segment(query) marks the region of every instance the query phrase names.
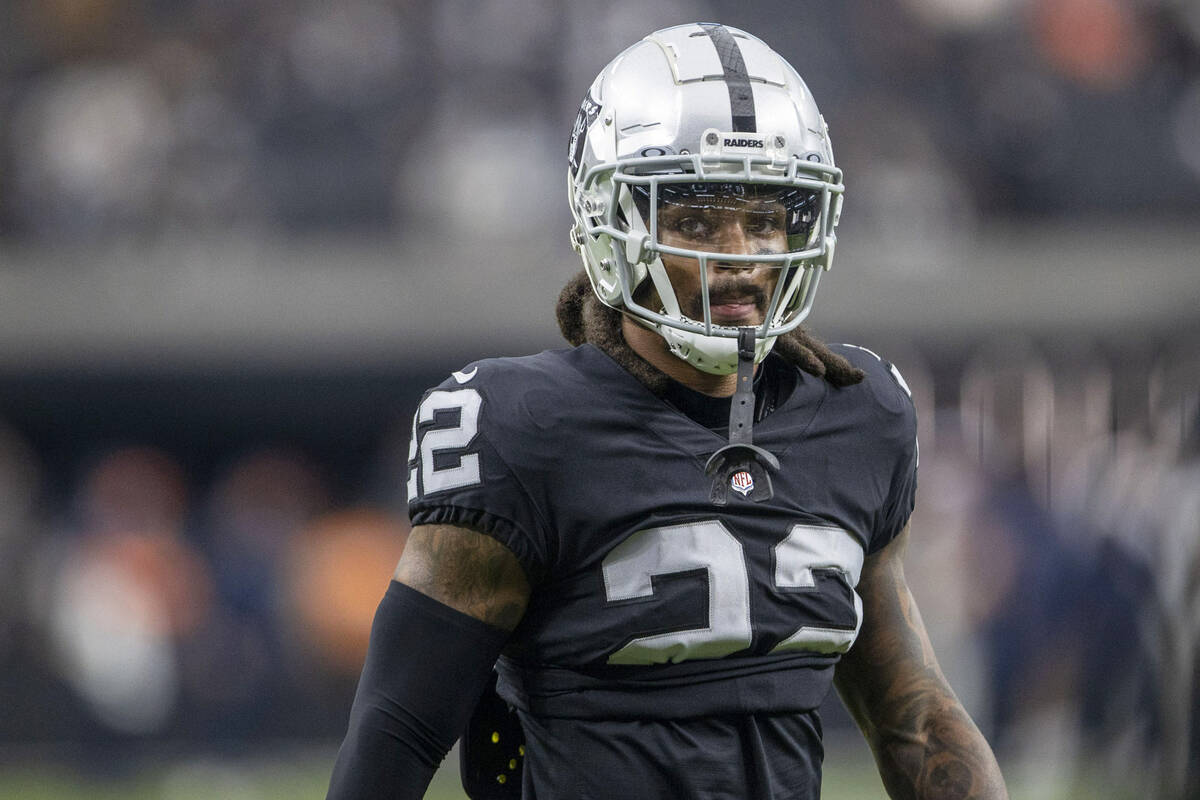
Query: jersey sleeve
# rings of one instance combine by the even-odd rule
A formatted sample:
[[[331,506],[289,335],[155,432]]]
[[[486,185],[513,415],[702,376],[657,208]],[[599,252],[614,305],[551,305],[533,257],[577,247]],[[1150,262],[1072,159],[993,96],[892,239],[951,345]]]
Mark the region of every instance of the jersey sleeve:
[[[511,415],[505,414],[503,394],[490,392],[486,380],[461,382],[461,375],[477,376],[475,370],[456,373],[454,379],[426,393],[414,416],[408,456],[407,490],[409,519],[413,525],[434,524],[456,525],[483,532],[502,543],[515,554],[532,582],[544,574],[548,562],[546,530],[535,505],[505,451],[520,443],[521,435],[511,429]]]
[[[914,510],[917,486],[917,473],[919,462],[919,446],[914,435],[908,455],[900,462],[884,512],[882,523],[872,540],[871,552],[877,551],[898,536],[907,524]]]
[[[919,446],[917,438],[917,416],[910,389],[895,366],[881,359],[892,382],[889,390],[899,411],[889,432],[888,438],[895,454],[894,469],[889,493],[881,512],[880,522],[872,538],[870,552],[877,552],[899,535],[907,524],[914,510],[917,486],[917,474],[919,463]]]
[[[861,431],[872,441],[872,485],[877,487],[876,504],[868,535],[868,554],[879,551],[903,531],[915,507],[919,453],[917,441],[917,417],[911,390],[896,367],[872,351],[856,345],[840,344],[832,347],[865,372],[864,381],[855,387],[860,393],[854,409],[848,411]]]

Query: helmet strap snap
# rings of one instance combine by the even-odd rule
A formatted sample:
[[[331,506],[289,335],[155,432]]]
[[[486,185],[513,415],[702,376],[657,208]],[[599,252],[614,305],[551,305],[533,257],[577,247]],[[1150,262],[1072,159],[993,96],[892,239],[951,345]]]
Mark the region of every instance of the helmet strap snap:
[[[755,327],[744,327],[738,330],[738,353],[737,384],[731,403],[729,422],[729,443],[715,452],[706,463],[705,473],[714,478],[709,498],[714,505],[727,505],[731,488],[753,501],[760,502],[770,499],[774,494],[768,468],[780,468],[779,460],[771,453],[753,444],[753,430],[755,403],[753,382],[755,363]]]

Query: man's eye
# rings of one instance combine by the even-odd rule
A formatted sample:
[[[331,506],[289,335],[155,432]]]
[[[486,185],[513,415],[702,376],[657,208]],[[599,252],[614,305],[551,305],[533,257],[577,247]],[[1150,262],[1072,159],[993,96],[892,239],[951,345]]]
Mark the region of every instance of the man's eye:
[[[755,215],[748,219],[745,225],[747,232],[758,235],[770,235],[782,230],[782,221],[775,215]]]
[[[672,226],[676,231],[690,238],[694,238],[698,239],[707,237],[711,231],[711,227],[706,221],[699,217],[693,216],[687,216],[675,220]]]

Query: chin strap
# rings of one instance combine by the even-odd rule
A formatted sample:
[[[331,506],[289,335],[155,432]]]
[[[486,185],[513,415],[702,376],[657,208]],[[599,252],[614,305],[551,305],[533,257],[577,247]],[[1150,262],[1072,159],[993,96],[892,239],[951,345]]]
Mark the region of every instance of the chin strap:
[[[774,495],[768,468],[778,469],[781,465],[773,454],[753,444],[753,428],[755,404],[753,381],[755,362],[755,328],[743,327],[738,332],[738,361],[736,389],[731,402],[729,425],[729,443],[718,450],[709,459],[705,467],[706,474],[714,477],[710,495],[711,502],[716,505],[724,505],[728,503],[730,489],[756,502],[768,500]]]

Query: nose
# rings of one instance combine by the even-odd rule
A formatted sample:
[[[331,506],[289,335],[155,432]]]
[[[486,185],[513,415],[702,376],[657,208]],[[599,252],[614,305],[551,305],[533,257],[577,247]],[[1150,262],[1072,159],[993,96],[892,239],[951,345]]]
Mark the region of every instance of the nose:
[[[728,221],[722,228],[720,242],[720,252],[733,255],[747,255],[755,252],[756,248],[743,222],[739,221]],[[759,266],[752,262],[743,262],[717,259],[712,262],[715,269],[722,271],[752,271]]]

